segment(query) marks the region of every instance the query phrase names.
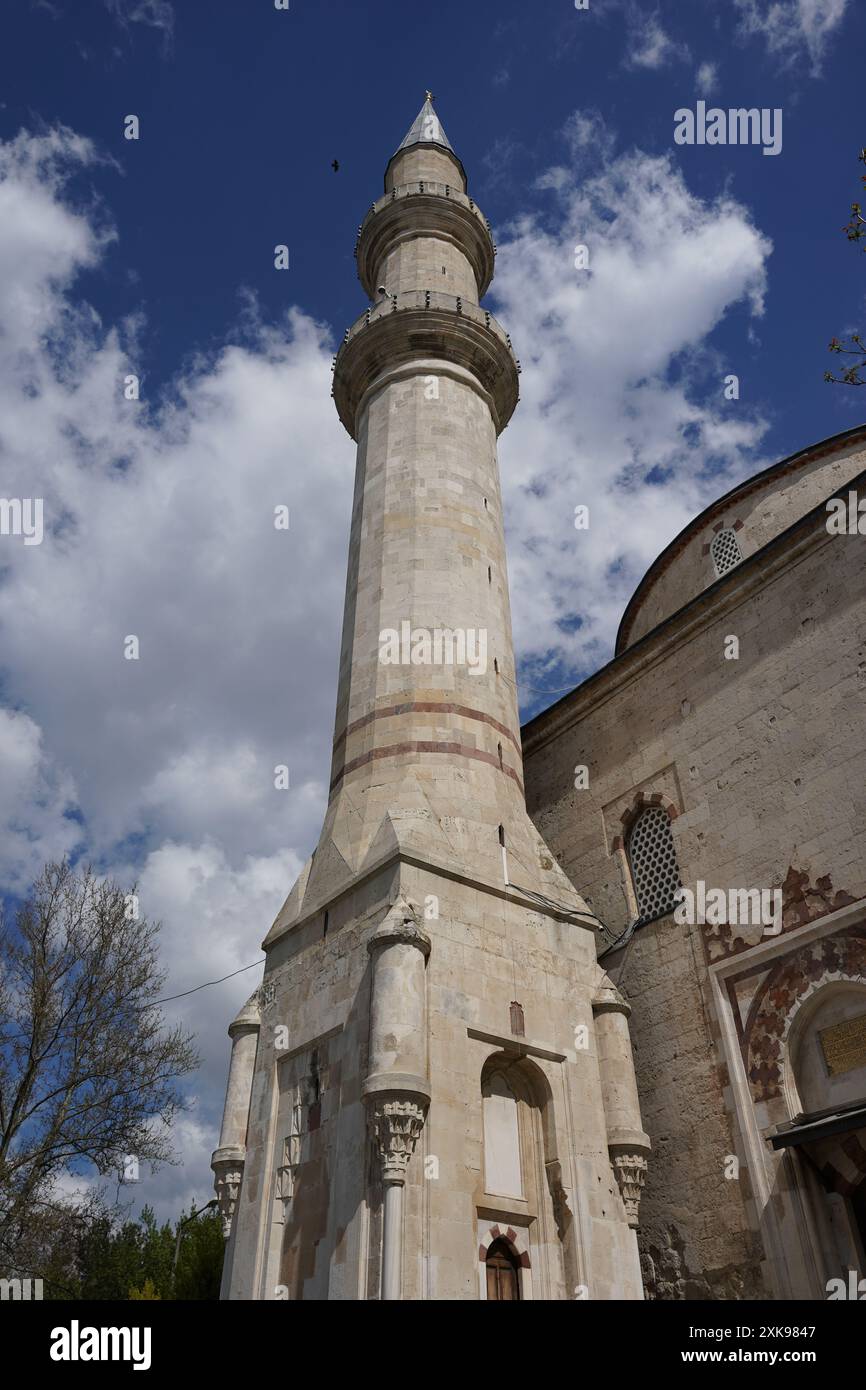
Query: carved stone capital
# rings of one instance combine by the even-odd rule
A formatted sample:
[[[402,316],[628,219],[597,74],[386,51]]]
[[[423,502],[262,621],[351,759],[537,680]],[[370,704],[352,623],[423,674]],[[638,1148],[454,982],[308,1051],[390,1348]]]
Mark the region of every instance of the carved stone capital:
[[[426,1097],[411,1093],[381,1092],[367,1096],[368,1124],[377,1147],[382,1167],[382,1180],[386,1183],[404,1184],[409,1163],[425,1122],[428,1104]]]
[[[242,1181],[244,1168],[244,1156],[241,1150],[219,1149],[212,1156],[211,1166],[214,1173],[214,1187],[221,1217],[224,1238],[228,1240],[231,1234],[233,1219]]]
[[[629,1227],[636,1228],[639,1223],[639,1204],[647,1173],[647,1158],[643,1153],[612,1148],[610,1152],[611,1161],[626,1211]]]

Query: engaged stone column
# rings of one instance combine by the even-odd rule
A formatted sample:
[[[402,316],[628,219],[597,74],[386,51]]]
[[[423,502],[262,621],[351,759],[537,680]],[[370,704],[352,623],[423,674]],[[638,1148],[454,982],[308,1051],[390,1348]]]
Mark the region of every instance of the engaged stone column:
[[[368,1075],[364,1087],[369,1125],[380,1157],[383,1188],[382,1300],[399,1300],[402,1296],[402,1242],[403,1194],[408,1166],[424,1124],[430,1098],[430,1087],[426,1077],[426,1001],[425,968],[431,942],[419,926],[414,908],[401,896],[367,944],[371,956],[372,982]]]
[[[607,976],[603,975],[599,989],[593,1000],[593,1008],[605,1113],[609,1153],[627,1215],[629,1227],[638,1227],[640,1198],[647,1174],[647,1159],[651,1149],[650,1137],[643,1131],[628,1025],[631,1008]]]
[[[243,1176],[251,1092],[260,1026],[258,995],[256,990],[227,1030],[233,1043],[219,1145],[212,1155],[211,1166],[215,1176],[215,1188],[222,1220],[224,1237],[228,1240],[231,1234],[233,1218]]]

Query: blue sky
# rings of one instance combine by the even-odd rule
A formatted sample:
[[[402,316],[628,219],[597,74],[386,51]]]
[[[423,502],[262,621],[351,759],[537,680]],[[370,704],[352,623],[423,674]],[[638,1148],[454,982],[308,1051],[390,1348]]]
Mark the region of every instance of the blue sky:
[[[515,632],[527,716],[608,659],[620,614],[647,565],[689,518],[743,476],[863,418],[859,392],[823,384],[828,338],[864,327],[862,261],[840,231],[859,186],[857,117],[866,14],[853,0],[591,1],[588,12],[557,3],[352,3],[176,0],[19,0],[4,12],[0,71],[0,495],[45,497],[46,542],[26,549],[5,537],[0,585],[0,872],[14,895],[49,854],[88,855],[107,872],[140,880],[144,911],[162,919],[170,993],[248,963],[317,835],[325,802],[354,453],[329,400],[329,361],[345,327],[366,307],[351,255],[357,226],[380,188],[385,165],[431,87],[440,117],[500,244],[491,305],[510,332],[524,367],[521,408],[500,442]],[[164,1212],[207,1192],[227,1058],[224,1026],[258,978],[254,973],[179,1005],[206,1055],[192,1111],[177,1134],[184,1163],[140,1187]],[[698,102],[783,109],[783,150],[674,145],[674,111]],[[273,505],[291,505],[290,535],[273,533]],[[578,503],[591,506],[591,531],[576,533],[570,519]],[[123,662],[122,638],[140,634],[142,661]],[[141,376],[141,402],[122,400],[126,373]],[[273,791],[274,764],[290,765],[291,791]],[[273,247],[288,243],[292,269],[274,271]],[[740,400],[723,400],[725,374],[739,375]],[[574,270],[575,244],[589,246],[590,272]],[[140,117],[140,140],[123,140],[124,116]]]
[[[262,0],[243,5],[84,0],[72,7],[21,0],[7,10],[1,65],[3,134],[59,122],[92,139],[121,166],[91,171],[86,183],[106,201],[119,234],[113,250],[79,288],[109,317],[147,309],[147,366],[152,385],[166,383],[192,350],[219,342],[236,316],[239,285],[255,288],[269,314],[294,301],[338,330],[365,304],[351,258],[355,227],[380,184],[384,162],[413,117],[427,84],[488,215],[499,226],[527,207],[545,208],[531,184],[538,171],[561,156],[560,130],[575,109],[597,109],[621,143],[655,153],[672,150],[673,109],[699,97],[695,71],[706,62],[718,69],[713,103],[784,108],[784,150],[775,160],[739,149],[678,149],[675,156],[694,194],[709,199],[728,186],[775,245],[760,352],[748,358],[750,399],[771,403],[777,413],[781,451],[845,425],[851,406],[821,388],[825,340],[851,317],[861,286],[838,232],[858,185],[855,158],[863,137],[852,118],[866,43],[866,14],[852,3],[812,0],[812,9],[842,16],[815,54],[789,20],[790,48],[771,54],[765,35],[748,33],[737,0],[649,5],[590,0],[590,11],[577,12],[569,0],[485,3],[439,0],[422,13],[385,0],[369,4],[293,0],[287,13]],[[269,251],[274,239],[290,243],[293,269],[285,280],[274,276]],[[733,322],[718,334],[719,345],[743,362],[742,335]],[[144,137],[136,144],[121,139],[123,114],[139,113]],[[758,13],[809,11],[809,0],[758,6]],[[671,49],[653,54],[654,25],[667,36]]]

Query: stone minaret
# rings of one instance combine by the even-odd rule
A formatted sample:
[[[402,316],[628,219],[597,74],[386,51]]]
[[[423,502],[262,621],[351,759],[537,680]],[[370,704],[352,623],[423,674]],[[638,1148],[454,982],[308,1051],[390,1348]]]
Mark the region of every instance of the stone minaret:
[[[493,276],[495,246],[428,96],[385,172],[385,191],[363,219],[356,248],[359,278],[372,303],[348,331],[335,360],[333,396],[341,420],[358,447],[328,811],[320,840],[263,944],[267,957],[263,986],[231,1027],[234,1046],[222,1141],[214,1165],[228,1236],[225,1297],[310,1299],[641,1298],[634,1226],[649,1144],[640,1124],[624,1003],[596,963],[594,918],[541,840],[526,812],[496,442],[517,404],[519,367],[507,334],[480,302]]]

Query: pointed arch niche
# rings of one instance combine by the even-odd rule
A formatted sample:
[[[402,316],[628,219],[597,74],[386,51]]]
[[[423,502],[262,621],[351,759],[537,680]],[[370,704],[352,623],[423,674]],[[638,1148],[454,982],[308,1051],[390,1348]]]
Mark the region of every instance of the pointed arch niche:
[[[496,1289],[512,1286],[502,1273],[495,1279],[488,1278],[487,1261],[491,1253],[514,1270],[516,1299],[565,1299],[572,1274],[572,1215],[563,1185],[557,1153],[552,1091],[543,1070],[527,1057],[497,1051],[485,1061],[480,1079],[482,1146],[480,1182],[476,1201],[479,1245],[479,1295],[482,1300],[497,1296]]]
[[[792,1120],[807,1121],[811,1116],[857,1114],[866,1103],[866,981],[823,977],[816,980],[790,1020],[783,1056],[782,1089]],[[803,1145],[795,1165],[799,1186],[809,1193],[817,1218],[815,1223],[828,1276],[846,1278],[849,1267],[866,1273],[866,1125],[850,1128]]]

